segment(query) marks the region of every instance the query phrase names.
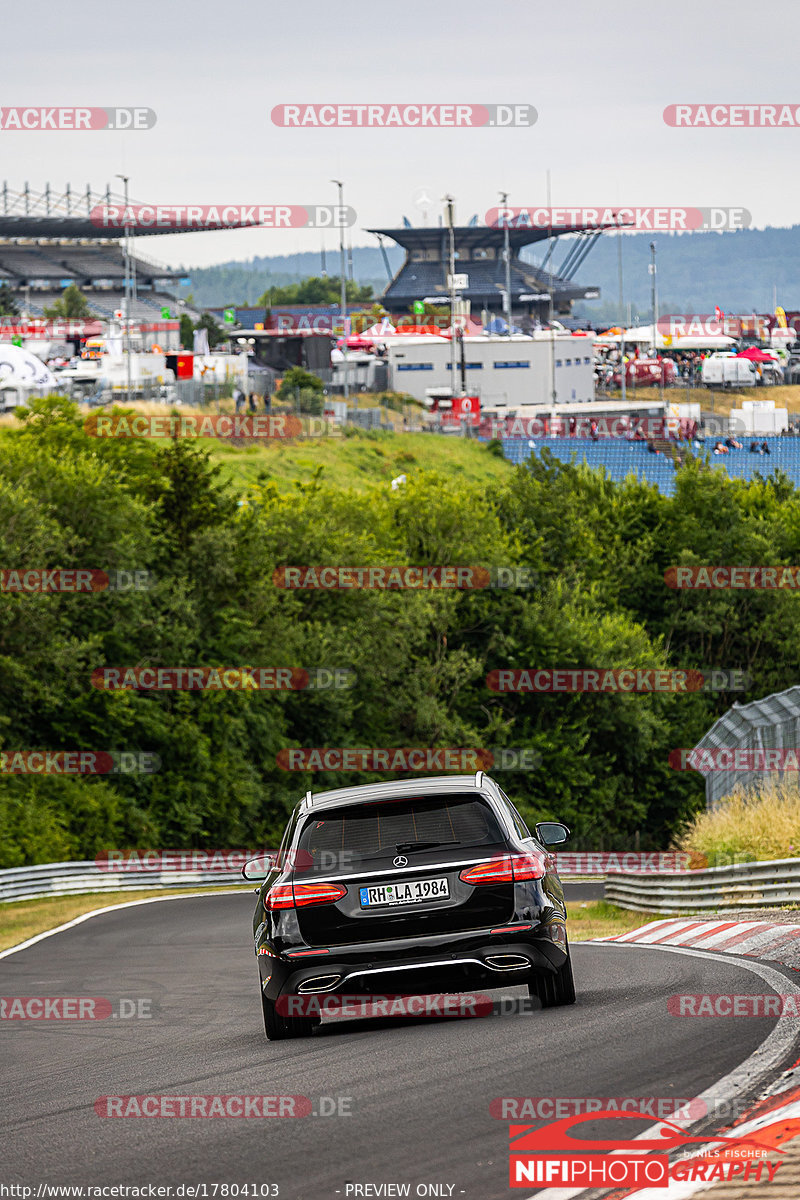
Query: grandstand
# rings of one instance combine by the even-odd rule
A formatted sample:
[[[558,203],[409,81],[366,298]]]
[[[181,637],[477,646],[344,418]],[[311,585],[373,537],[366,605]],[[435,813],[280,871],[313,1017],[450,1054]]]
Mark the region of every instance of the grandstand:
[[[91,222],[91,211],[101,206],[123,202],[107,187],[103,193],[94,193],[88,188],[79,196],[68,187],[58,196],[47,187],[43,193],[34,193],[26,186],[22,192],[13,192],[5,182],[0,191],[0,281],[11,289],[19,311],[37,319],[60,298],[64,288],[74,283],[85,296],[92,313],[105,320],[124,310],[125,258],[120,244],[125,230],[112,228],[100,230]],[[130,256],[134,287],[129,316],[137,321],[160,320],[163,307],[177,313],[176,286],[184,275],[137,253]],[[131,228],[130,237],[143,236],[144,230]],[[181,310],[196,318],[199,314],[181,304]]]
[[[10,242],[0,240],[0,278],[14,293],[18,309],[38,318],[60,298],[64,288],[74,283],[83,293],[93,313],[103,318],[110,318],[124,307],[125,256],[117,245],[109,244],[100,249],[91,245],[62,241],[37,242],[18,240]],[[133,254],[130,259],[137,286],[130,313],[132,319],[151,320],[160,317],[162,307],[176,308],[177,302],[172,288],[182,276]]]
[[[504,454],[511,463],[524,464],[532,455],[539,456],[545,447],[557,460],[567,463],[573,458],[593,468],[602,467],[613,481],[621,482],[631,474],[642,480],[656,485],[662,494],[671,496],[675,493],[676,468],[671,458],[650,452],[646,442],[632,442],[619,438],[601,438],[597,440],[564,437],[532,438],[515,437],[503,439]],[[694,454],[709,455],[710,470],[722,470],[732,479],[752,480],[758,475],[765,479],[777,470],[785,473],[795,486],[800,487],[800,437],[758,437],[758,442],[766,441],[770,455],[751,454],[746,447],[723,456],[714,456],[712,450],[717,438],[700,439],[704,449]],[[685,453],[685,444],[678,452]]]
[[[584,260],[601,231],[573,225],[562,227],[526,228],[509,230],[512,315],[548,319],[551,297],[554,311],[558,316],[570,316],[572,301],[599,297],[597,287],[580,285],[573,281],[575,270]],[[406,249],[406,259],[382,295],[382,303],[391,311],[405,311],[416,301],[435,299],[448,303],[449,230],[445,227],[413,227],[409,224],[401,228],[367,230],[381,239],[386,236]],[[502,311],[505,285],[504,230],[476,223],[476,217],[470,225],[454,227],[456,270],[468,276],[468,286],[458,294],[477,311],[483,309],[498,314]],[[556,239],[565,234],[577,234],[557,274],[543,268],[551,254],[546,255],[541,266],[524,261],[519,250],[532,243]]]

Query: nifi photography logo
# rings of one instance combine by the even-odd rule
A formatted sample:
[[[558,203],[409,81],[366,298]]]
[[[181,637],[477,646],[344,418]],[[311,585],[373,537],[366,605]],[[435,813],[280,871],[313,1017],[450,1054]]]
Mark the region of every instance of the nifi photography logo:
[[[690,1135],[681,1125],[668,1120],[659,1122],[648,1137],[639,1136],[631,1121],[641,1124],[642,1114],[611,1109],[573,1115],[537,1128],[512,1123],[509,1128],[510,1149],[509,1182],[511,1187],[649,1188],[668,1188],[673,1181],[712,1183],[728,1180],[750,1183],[772,1181],[782,1164],[780,1147],[800,1134],[800,1118],[784,1119],[754,1129],[752,1124],[725,1134]],[[608,1139],[583,1138],[576,1128],[583,1122],[617,1122],[618,1136]]]

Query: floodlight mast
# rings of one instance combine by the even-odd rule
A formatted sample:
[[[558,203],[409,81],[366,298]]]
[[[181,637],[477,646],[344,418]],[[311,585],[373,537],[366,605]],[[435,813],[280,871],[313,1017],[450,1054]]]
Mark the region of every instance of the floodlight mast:
[[[455,270],[454,208],[454,198],[449,194],[442,198],[446,205],[447,224],[449,232],[449,260],[450,306],[451,352],[451,399],[455,397],[456,361],[455,315],[456,303]]]
[[[330,180],[338,187],[339,207],[340,257],[340,313],[344,346],[343,356],[344,396],[346,401],[349,397],[349,367],[347,359],[347,311],[344,224],[343,182],[338,180]]]
[[[509,216],[507,209],[508,193],[504,192],[499,194],[505,211],[504,216],[504,252],[505,274],[505,291],[504,304],[507,326],[507,335],[511,338],[511,272],[509,226]]]
[[[125,208],[124,221],[124,255],[125,265],[124,288],[124,339],[126,362],[126,403],[130,404],[131,400],[130,318],[130,293],[131,289],[130,270],[128,203],[129,194],[128,189],[129,179],[128,175],[116,174],[122,180],[124,187],[124,204]]]

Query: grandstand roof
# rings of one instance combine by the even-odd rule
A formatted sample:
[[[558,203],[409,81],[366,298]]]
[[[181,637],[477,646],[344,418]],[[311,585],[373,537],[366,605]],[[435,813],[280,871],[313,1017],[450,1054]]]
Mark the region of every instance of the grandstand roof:
[[[123,208],[126,198],[108,186],[101,192],[93,192],[88,185],[84,190],[74,190],[68,184],[63,192],[52,191],[48,183],[42,192],[33,191],[26,184],[22,192],[12,188],[4,181],[0,190],[0,238],[57,239],[85,239],[105,242],[123,239],[126,230],[116,224],[99,226],[96,214],[105,207]],[[143,227],[131,224],[128,229],[130,237],[165,235],[252,226],[253,221],[243,221],[239,227],[235,222],[225,223],[150,225]],[[142,207],[139,202],[129,197],[128,206],[134,209]]]
[[[365,232],[388,237],[407,249],[437,247],[449,239],[449,230],[446,226],[423,227],[405,227],[390,229],[369,229]],[[454,240],[457,248],[467,248],[491,246],[500,247],[504,245],[505,231],[485,225],[454,226]],[[509,245],[513,248],[519,248],[526,245],[566,234],[573,234],[597,228],[585,225],[566,225],[537,228],[512,228],[508,230]]]

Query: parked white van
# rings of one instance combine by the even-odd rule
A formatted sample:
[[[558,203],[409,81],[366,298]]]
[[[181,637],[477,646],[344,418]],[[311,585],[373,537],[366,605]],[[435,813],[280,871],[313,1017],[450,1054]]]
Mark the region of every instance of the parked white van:
[[[701,379],[702,384],[707,387],[747,387],[756,386],[758,380],[755,364],[747,358],[740,358],[728,353],[717,352],[704,359],[702,366]]]

